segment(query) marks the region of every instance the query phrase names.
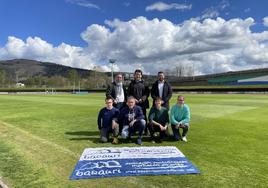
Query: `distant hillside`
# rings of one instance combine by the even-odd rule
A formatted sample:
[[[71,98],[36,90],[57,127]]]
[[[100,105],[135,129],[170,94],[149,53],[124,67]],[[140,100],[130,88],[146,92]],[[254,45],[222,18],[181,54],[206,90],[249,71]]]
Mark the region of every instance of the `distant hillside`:
[[[6,71],[7,74],[16,75],[18,75],[20,80],[23,80],[28,77],[41,76],[45,76],[49,77],[54,76],[60,76],[67,77],[70,70],[76,70],[81,77],[85,77],[85,76],[93,73],[94,71],[82,69],[74,68],[57,64],[53,63],[36,61],[35,60],[19,59],[16,59],[12,60],[0,61],[0,68]]]

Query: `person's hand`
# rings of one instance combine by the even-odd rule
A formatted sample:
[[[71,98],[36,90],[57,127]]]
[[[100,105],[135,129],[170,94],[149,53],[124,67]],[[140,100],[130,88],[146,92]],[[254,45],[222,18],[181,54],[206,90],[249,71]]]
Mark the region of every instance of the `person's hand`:
[[[179,127],[180,128],[185,128],[185,125],[180,124]]]
[[[140,98],[138,102],[141,103],[144,101],[141,99]]]
[[[112,129],[115,129],[116,127],[116,123],[113,119],[112,124]]]
[[[167,128],[161,125],[160,126],[161,131],[165,131],[166,129]]]
[[[178,124],[174,126],[176,127],[174,128],[179,129],[180,124]]]
[[[130,127],[132,127],[136,121],[137,120],[132,120],[129,124]]]

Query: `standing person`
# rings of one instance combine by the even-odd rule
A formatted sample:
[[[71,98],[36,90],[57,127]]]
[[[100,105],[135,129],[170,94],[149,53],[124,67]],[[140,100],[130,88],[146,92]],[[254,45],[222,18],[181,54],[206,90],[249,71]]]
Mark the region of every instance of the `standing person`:
[[[136,105],[140,106],[142,109],[143,114],[145,117],[146,125],[147,123],[146,109],[149,108],[149,101],[148,99],[150,92],[149,88],[147,84],[146,85],[143,79],[142,81],[142,71],[138,69],[134,71],[134,78],[129,85],[128,90],[128,96],[133,96],[135,99]],[[147,127],[145,130],[145,134],[149,133],[148,132]]]
[[[113,139],[112,143],[114,144],[118,144],[119,125],[117,123],[118,118],[119,114],[119,110],[118,109],[113,107],[113,99],[108,97],[108,98],[105,99],[106,107],[102,108],[99,112],[98,117],[98,127],[100,131],[100,141],[104,143],[108,141],[109,137],[109,133],[111,133],[111,131],[113,135]]]
[[[187,142],[186,136],[190,125],[190,109],[188,105],[186,104],[184,104],[184,97],[180,95],[177,99],[177,104],[173,105],[170,112],[170,117],[171,125],[173,132],[173,134],[176,141],[181,140],[185,142]],[[183,129],[182,138],[179,130],[180,128]]]
[[[123,139],[129,139],[127,140],[131,141],[131,137],[137,130],[138,132],[138,136],[137,143],[138,145],[142,145],[142,135],[145,128],[146,123],[144,119],[145,118],[143,114],[142,110],[140,106],[136,105],[136,100],[134,97],[130,96],[127,100],[127,106],[126,106],[123,108],[122,109],[119,116],[119,120],[123,123],[123,127],[122,131],[121,136]]]
[[[170,84],[165,80],[165,76],[163,72],[159,71],[161,72],[158,72],[158,79],[152,86],[151,92],[151,96],[153,99],[153,105],[157,97],[161,97],[162,99],[162,106],[163,106],[168,109],[169,109],[169,101],[172,96],[172,89]]]
[[[164,107],[161,106],[162,102],[162,100],[160,97],[156,97],[154,104],[155,104],[150,110],[148,118],[149,122],[149,126],[148,126],[150,133],[152,141],[153,144],[154,142],[155,144],[156,140],[155,132],[160,132],[160,142],[162,142],[162,140],[166,135],[167,127],[168,129],[169,117],[168,110]]]
[[[108,85],[106,92],[106,97],[109,97],[113,99],[114,101],[114,102],[113,106],[120,110],[123,106],[125,106],[126,101],[127,97],[126,89],[123,83],[123,75],[120,73],[115,76],[115,81]]]

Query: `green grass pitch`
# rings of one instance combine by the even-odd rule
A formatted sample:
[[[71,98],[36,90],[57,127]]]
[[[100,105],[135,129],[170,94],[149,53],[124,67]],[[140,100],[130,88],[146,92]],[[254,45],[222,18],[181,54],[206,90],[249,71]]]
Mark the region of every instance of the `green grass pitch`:
[[[84,149],[88,147],[98,147],[113,146],[109,143],[105,144],[98,144],[99,137],[96,122],[98,110],[104,106],[104,94],[91,94],[85,95],[0,95],[0,177],[11,187],[35,187],[39,188],[44,187],[52,188],[56,187],[65,188],[72,187],[76,188],[87,187],[91,188],[102,187],[125,187],[129,188],[136,187],[144,187],[148,188],[165,187],[267,187],[268,181],[268,95],[232,94],[185,94],[186,102],[191,107],[191,128],[188,135],[188,143],[165,141],[160,145],[175,146],[181,150],[191,162],[197,166],[202,173],[198,175],[170,175],[108,178],[84,180],[69,180],[70,175]],[[161,144],[151,144],[148,140],[143,142],[145,146],[155,146]],[[117,147],[137,145],[132,144],[119,144]],[[174,104],[176,97],[175,93],[170,103]]]

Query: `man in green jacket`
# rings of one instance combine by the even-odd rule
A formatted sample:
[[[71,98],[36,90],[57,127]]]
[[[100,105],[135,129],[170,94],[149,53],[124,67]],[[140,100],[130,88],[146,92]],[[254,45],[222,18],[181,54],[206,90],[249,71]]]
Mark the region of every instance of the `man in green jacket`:
[[[154,105],[150,110],[148,118],[149,120],[149,126],[148,126],[150,133],[152,141],[152,143],[155,143],[156,139],[155,133],[158,132],[160,132],[160,140],[158,141],[162,142],[162,139],[166,136],[167,126],[168,128],[169,119],[168,110],[164,107],[161,106],[162,102],[162,98],[158,97],[156,97],[154,103]]]
[[[178,141],[181,140],[185,142],[187,142],[186,136],[189,128],[190,118],[190,109],[188,105],[186,104],[184,104],[184,97],[180,95],[177,99],[177,104],[176,104],[171,108],[170,115],[171,126],[173,131],[174,138]],[[182,138],[179,130],[180,128],[183,129]]]

